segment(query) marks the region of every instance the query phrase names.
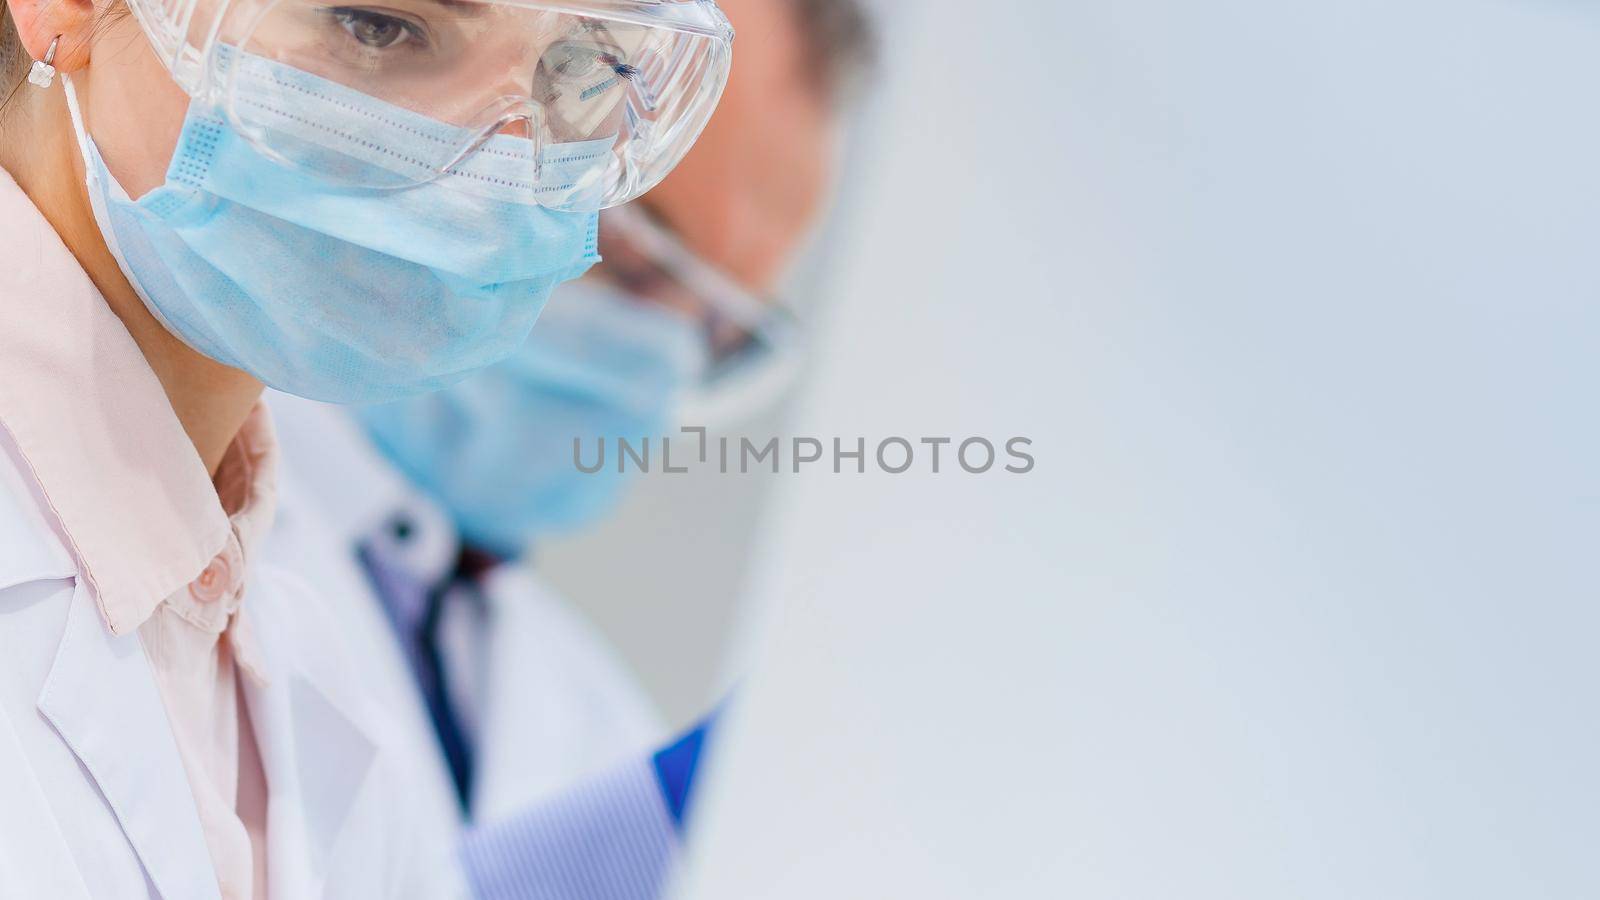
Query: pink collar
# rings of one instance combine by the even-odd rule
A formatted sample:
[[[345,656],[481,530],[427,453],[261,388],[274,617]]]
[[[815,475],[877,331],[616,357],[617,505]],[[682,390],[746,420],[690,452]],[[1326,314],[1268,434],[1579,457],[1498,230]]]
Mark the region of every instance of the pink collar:
[[[162,601],[216,567],[216,560],[229,552],[242,557],[270,525],[274,504],[275,441],[265,407],[258,405],[230,448],[214,484],[137,345],[50,225],[8,175],[0,170],[0,246],[5,249],[0,275],[0,425],[9,433],[45,499],[59,531],[94,590],[102,617],[113,634],[126,634],[139,627]]]

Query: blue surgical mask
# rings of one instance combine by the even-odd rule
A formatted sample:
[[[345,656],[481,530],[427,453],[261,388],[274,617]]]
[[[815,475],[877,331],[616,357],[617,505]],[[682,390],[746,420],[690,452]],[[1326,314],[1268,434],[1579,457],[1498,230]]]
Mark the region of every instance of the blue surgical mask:
[[[637,449],[648,436],[659,461],[660,440],[674,424],[677,402],[707,367],[707,344],[696,321],[585,280],[561,289],[526,344],[515,356],[441,392],[355,410],[358,417],[380,450],[410,478],[448,508],[467,541],[504,556],[518,555],[538,536],[571,530],[601,517],[615,505],[629,476],[619,472],[614,456],[617,438],[625,438]],[[607,465],[591,475],[576,464],[574,441],[580,441],[584,464],[592,467],[600,440],[608,443]]]
[[[233,128],[227,116],[197,99],[190,107],[164,185],[135,201],[117,184],[85,130],[70,81],[67,89],[95,216],[110,249],[145,304],[166,328],[199,352],[288,393],[331,402],[379,402],[445,386],[514,352],[523,343],[554,285],[581,275],[596,259],[596,214],[552,211],[535,204],[525,192],[497,188],[504,171],[474,171],[474,166],[532,165],[531,141],[503,136],[435,182],[397,190],[343,188],[269,159]],[[414,121],[418,141],[444,125],[268,60],[251,60],[253,66],[270,67],[277,84],[300,84],[356,122],[366,115]],[[346,167],[373,166],[354,132],[319,136]],[[585,145],[555,145],[540,157],[548,172],[593,150]]]

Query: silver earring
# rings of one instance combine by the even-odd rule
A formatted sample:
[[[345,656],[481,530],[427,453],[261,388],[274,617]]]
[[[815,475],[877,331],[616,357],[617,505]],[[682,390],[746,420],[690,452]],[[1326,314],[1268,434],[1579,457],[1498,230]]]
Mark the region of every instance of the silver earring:
[[[43,59],[34,62],[28,76],[28,82],[40,88],[50,88],[56,73],[53,63],[60,40],[60,34],[54,38],[49,46]]]

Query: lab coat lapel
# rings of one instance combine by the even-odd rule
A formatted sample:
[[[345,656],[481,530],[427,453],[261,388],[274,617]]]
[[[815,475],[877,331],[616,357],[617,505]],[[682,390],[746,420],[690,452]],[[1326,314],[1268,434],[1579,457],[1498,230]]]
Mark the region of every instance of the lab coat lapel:
[[[536,624],[529,622],[528,604],[515,602],[525,598],[504,596],[504,578],[490,578],[484,587],[493,627],[485,629],[488,680],[494,689],[483,693],[472,808],[479,821],[490,820],[540,800],[571,777],[572,761],[566,753],[576,742],[559,738],[565,710],[563,703],[552,703],[550,685],[561,684],[565,673],[552,670],[552,654],[542,651],[527,637]]]
[[[264,615],[253,615],[249,607],[245,610],[257,638],[264,684],[247,681],[246,702],[259,747],[268,791],[268,884],[271,897],[297,900],[322,896],[329,858],[376,756],[376,742],[332,700],[329,684],[301,666],[287,635]]]
[[[36,706],[69,746],[106,799],[160,896],[167,898],[218,897],[219,888],[187,776],[154,678],[135,632],[116,637],[105,627],[87,587],[80,581],[72,599],[63,636]]]
[[[486,682],[494,689],[481,693],[473,809],[480,822],[518,812],[572,782],[643,750],[662,738],[666,730],[625,672],[610,661],[609,651],[524,564],[498,566],[482,582],[490,620],[486,633]]]
[[[50,790],[31,778],[30,762],[5,711],[0,708],[0,778],[5,780],[0,790],[4,792],[5,802],[0,819],[0,892],[12,892],[6,896],[51,898],[55,900],[92,900],[89,890],[64,838],[59,819],[51,814]]]

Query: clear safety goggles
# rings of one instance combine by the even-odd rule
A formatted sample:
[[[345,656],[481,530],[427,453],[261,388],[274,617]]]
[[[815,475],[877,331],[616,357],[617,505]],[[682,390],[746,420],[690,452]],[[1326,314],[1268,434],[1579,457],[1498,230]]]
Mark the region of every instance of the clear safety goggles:
[[[487,191],[517,194],[554,209],[592,210],[624,203],[659,183],[691,147],[720,99],[731,61],[732,28],[712,0],[585,0],[552,3],[504,0],[128,0],[182,87],[215,103],[236,131],[268,157],[346,188],[400,189],[450,177]]]
[[[687,400],[686,415],[697,424],[724,422],[763,408],[790,386],[800,370],[804,355],[803,332],[796,317],[783,303],[753,295],[730,276],[683,245],[675,235],[636,204],[608,210],[601,215],[599,245],[603,262],[591,276],[607,279],[632,296],[687,315],[700,324],[709,351],[710,365],[704,381]]]

